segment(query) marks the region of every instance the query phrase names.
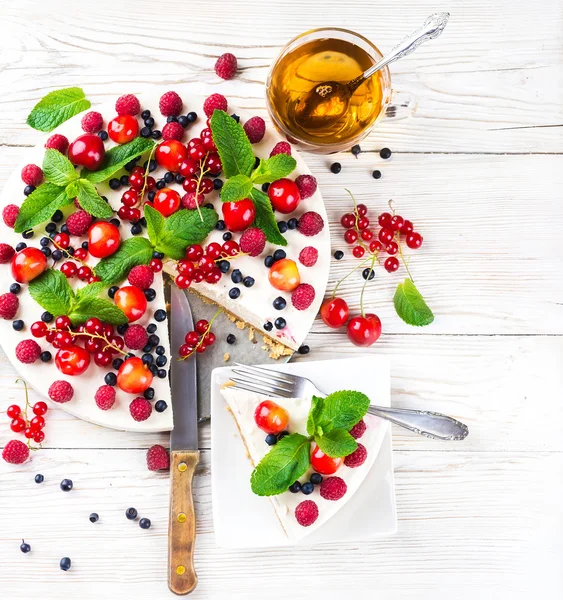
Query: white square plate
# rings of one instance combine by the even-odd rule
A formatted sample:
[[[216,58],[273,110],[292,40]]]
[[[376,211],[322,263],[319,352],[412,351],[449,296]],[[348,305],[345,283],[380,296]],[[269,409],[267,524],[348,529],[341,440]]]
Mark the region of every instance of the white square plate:
[[[217,545],[226,548],[252,548],[286,546],[291,544],[281,527],[269,499],[253,495],[250,486],[250,476],[253,468],[232,415],[226,409],[227,405],[220,393],[221,386],[229,380],[230,367],[214,369],[211,378],[212,471],[212,494],[214,526]],[[387,429],[376,461],[355,495],[322,527],[301,541],[300,546],[327,542],[353,541],[390,535],[396,532],[397,524],[392,457],[391,426],[387,423]],[[372,402],[384,406],[390,406],[390,377],[388,360],[379,356],[366,356],[346,359],[266,366],[270,368],[308,377],[325,393],[347,389],[361,391],[370,397]]]

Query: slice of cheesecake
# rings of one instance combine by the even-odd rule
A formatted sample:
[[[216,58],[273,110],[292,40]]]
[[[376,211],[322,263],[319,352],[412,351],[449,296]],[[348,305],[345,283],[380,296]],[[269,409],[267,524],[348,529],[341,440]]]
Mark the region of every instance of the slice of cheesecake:
[[[269,497],[281,526],[290,540],[296,542],[304,538],[320,527],[336,514],[358,490],[371,469],[378,455],[385,433],[385,423],[373,415],[366,415],[363,420],[365,427],[360,423],[352,432],[359,445],[368,452],[361,465],[355,467],[347,466],[346,462],[353,464],[353,460],[346,460],[333,475],[324,476],[322,483],[315,485],[312,493],[306,495],[301,491],[286,491],[278,495]],[[260,403],[271,398],[254,393],[242,391],[227,386],[221,390],[236,423],[252,464],[256,466],[271,449],[265,440],[267,434],[258,427],[254,418],[255,411]],[[311,406],[311,398],[277,398],[273,400],[289,413],[288,432],[307,435],[306,427],[307,419]],[[318,508],[318,515],[312,524],[303,526],[295,515],[306,507],[312,507],[311,502]],[[337,500],[329,500],[331,483],[339,488],[339,496],[345,487],[345,493]],[[315,472],[311,467],[298,481],[302,484],[307,483]],[[308,503],[298,509],[303,502]]]

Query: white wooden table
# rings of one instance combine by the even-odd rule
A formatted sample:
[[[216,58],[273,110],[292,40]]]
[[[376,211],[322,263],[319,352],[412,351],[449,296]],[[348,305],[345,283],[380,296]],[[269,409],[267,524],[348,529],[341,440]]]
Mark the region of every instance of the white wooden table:
[[[196,478],[198,588],[193,598],[394,599],[562,598],[563,402],[563,5],[557,0],[531,5],[523,0],[447,2],[440,0],[367,1],[255,0],[222,2],[166,0],[155,2],[1,0],[0,11],[0,185],[16,165],[22,148],[34,144],[38,134],[23,124],[30,109],[47,91],[71,85],[81,85],[95,102],[153,85],[172,89],[177,81],[204,82],[206,91],[221,91],[235,102],[264,116],[263,85],[271,61],[288,38],[311,27],[335,25],[358,30],[386,50],[436,9],[453,13],[443,37],[392,67],[394,86],[417,93],[421,103],[415,119],[382,125],[362,145],[362,156],[341,155],[342,173],[335,177],[327,168],[334,158],[311,157],[310,161],[326,199],[336,249],[340,241],[339,217],[348,205],[346,186],[375,213],[392,197],[399,211],[413,220],[426,239],[412,263],[413,275],[437,317],[433,325],[420,331],[404,325],[393,312],[391,298],[397,279],[382,273],[368,289],[367,302],[383,318],[384,334],[369,352],[385,354],[392,360],[392,398],[394,405],[432,409],[457,416],[470,426],[470,436],[462,443],[439,443],[394,428],[394,447],[399,533],[390,539],[296,550],[229,552],[215,547],[211,511],[209,426],[201,427],[202,460]],[[167,436],[118,433],[82,422],[51,406],[45,448],[19,469],[0,463],[0,595],[1,599],[118,598],[141,600],[171,598],[166,585],[168,476],[146,471],[144,451],[154,443],[167,443]],[[341,332],[332,332],[318,321],[307,340],[313,351],[304,360],[353,355],[357,351]],[[219,83],[213,71],[214,56],[233,50],[243,70],[235,81]],[[13,368],[2,358],[0,365],[0,411],[21,394]],[[152,519],[153,527],[146,532],[123,517],[128,505]],[[357,308],[361,278],[350,278],[342,288],[349,303]],[[57,486],[64,476],[75,480],[74,492],[63,495]],[[331,284],[349,269],[350,260],[333,265]],[[5,418],[0,417],[0,447],[12,436]],[[58,570],[60,557],[71,556],[74,565],[68,573]],[[394,151],[391,161],[381,161],[377,151],[387,145]],[[17,549],[23,536],[34,548],[28,556]],[[87,517],[93,511],[100,513],[101,521],[92,526]],[[46,476],[41,487],[32,481],[38,471]],[[375,167],[384,173],[378,182],[369,177]]]

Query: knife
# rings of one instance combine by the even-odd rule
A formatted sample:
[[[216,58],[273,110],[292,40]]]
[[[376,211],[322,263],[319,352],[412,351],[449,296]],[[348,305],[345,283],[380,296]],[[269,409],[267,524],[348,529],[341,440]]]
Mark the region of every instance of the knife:
[[[197,584],[197,576],[193,562],[196,530],[192,483],[195,470],[199,461],[197,399],[196,355],[184,360],[177,360],[179,347],[184,343],[184,333],[194,328],[191,310],[185,293],[174,285],[171,285],[171,314],[170,318],[171,352],[171,393],[173,409],[173,428],[170,439],[171,458],[170,475],[170,503],[169,526],[168,567],[168,587],[174,593],[180,595],[188,594],[194,590]]]

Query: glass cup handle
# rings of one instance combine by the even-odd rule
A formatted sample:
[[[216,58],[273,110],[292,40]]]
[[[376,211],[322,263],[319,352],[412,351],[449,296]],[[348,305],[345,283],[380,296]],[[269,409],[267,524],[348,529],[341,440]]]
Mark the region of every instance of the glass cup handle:
[[[384,120],[401,120],[413,116],[418,108],[418,97],[411,93],[407,92],[393,90],[391,94],[391,98],[385,109]]]

